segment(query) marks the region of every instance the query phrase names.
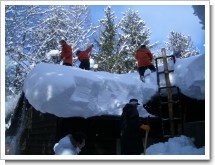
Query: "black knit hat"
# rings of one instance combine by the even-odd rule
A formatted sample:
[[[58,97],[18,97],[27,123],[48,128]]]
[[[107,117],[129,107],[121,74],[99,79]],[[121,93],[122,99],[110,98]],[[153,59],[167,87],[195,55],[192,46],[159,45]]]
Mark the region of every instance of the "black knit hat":
[[[65,40],[61,40],[60,39],[59,43],[63,44],[67,42]]]
[[[78,54],[82,51],[78,50],[76,53],[77,57],[78,55]]]
[[[141,45],[141,48],[146,48],[146,45]]]
[[[141,104],[139,104],[137,99],[130,99],[129,103],[140,105]]]

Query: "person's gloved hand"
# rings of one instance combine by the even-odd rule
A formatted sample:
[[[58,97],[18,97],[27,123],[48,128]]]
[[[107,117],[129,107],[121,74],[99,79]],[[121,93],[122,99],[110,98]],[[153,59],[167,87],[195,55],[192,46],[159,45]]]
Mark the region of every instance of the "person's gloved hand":
[[[151,131],[150,130],[150,126],[149,125],[141,124],[140,128],[146,131],[147,132]]]

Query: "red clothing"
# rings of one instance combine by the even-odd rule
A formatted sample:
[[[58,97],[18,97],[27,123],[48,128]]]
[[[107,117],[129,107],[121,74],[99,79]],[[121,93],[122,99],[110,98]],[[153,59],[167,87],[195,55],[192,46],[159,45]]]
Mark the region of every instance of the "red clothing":
[[[85,51],[81,51],[78,55],[78,58],[81,63],[83,60],[89,60],[89,55],[88,55],[91,50],[92,50],[93,46],[88,47]]]
[[[149,49],[145,48],[140,48],[137,52],[135,56],[136,60],[137,58],[138,63],[138,67],[147,66],[152,65],[153,56]]]
[[[72,64],[72,50],[71,46],[65,43],[62,47],[61,58],[63,59],[63,63]]]

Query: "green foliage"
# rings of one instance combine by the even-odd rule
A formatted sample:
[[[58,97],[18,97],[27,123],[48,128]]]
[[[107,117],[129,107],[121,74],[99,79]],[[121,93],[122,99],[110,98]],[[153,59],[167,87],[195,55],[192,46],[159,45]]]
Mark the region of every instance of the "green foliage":
[[[100,31],[99,40],[95,40],[95,42],[99,50],[98,49],[98,54],[95,56],[94,57],[95,60],[98,65],[98,71],[102,71],[113,72],[119,73],[116,68],[117,64],[118,55],[117,50],[118,45],[117,36],[117,28],[115,24],[115,18],[114,13],[111,13],[111,8],[109,5],[105,10],[105,19],[100,20]]]
[[[105,10],[105,18],[100,21],[100,27],[101,27],[100,31],[99,40],[95,41],[98,48],[99,48],[98,53],[94,58],[95,58],[98,65],[98,70],[111,72],[112,73],[126,73],[134,71],[136,64],[136,60],[134,57],[136,52],[140,45],[144,44],[148,45],[149,43],[150,30],[146,27],[144,21],[140,17],[138,13],[133,11],[129,9],[126,13],[123,14],[123,18],[115,25],[115,18],[114,13],[111,13],[111,8],[109,5]]]
[[[128,9],[124,14],[123,12],[123,17],[119,23],[119,28],[120,28],[122,32],[120,35],[121,46],[120,55],[121,58],[124,59],[124,67],[125,67],[124,71],[126,72],[133,71],[136,67],[136,63],[135,54],[139,47],[143,44],[147,45],[149,44],[150,30],[150,29],[146,27],[145,23],[141,18],[139,15],[139,13],[134,11],[130,9]]]

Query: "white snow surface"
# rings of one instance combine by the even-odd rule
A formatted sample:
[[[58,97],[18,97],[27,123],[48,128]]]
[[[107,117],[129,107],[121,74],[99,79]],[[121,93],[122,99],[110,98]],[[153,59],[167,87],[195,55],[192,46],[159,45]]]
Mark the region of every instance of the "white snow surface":
[[[49,51],[46,55],[46,58],[48,59],[52,59],[50,58],[54,56],[59,56],[60,55],[60,51],[58,50],[53,50]]]
[[[175,83],[175,85],[179,87],[182,93],[187,96],[193,98],[200,100],[204,100],[205,98],[205,56],[203,55],[199,55],[201,56],[193,56],[188,58],[182,59],[177,59],[174,69],[175,71],[174,77],[176,85]]]
[[[35,68],[30,71],[25,80],[23,90],[28,101],[35,109],[44,113],[48,113],[53,114],[59,117],[82,117],[86,118],[94,116],[107,115],[121,115],[123,106],[132,98],[138,99],[141,105],[150,100],[153,95],[155,95],[158,89],[156,72],[149,74],[146,78],[146,82],[144,83],[140,80],[138,72],[123,74],[116,74],[98,71],[87,71],[76,67],[72,67],[55,64],[40,63]],[[196,99],[204,99],[205,93],[205,55],[201,55],[183,59],[177,59],[173,67],[175,71],[170,77],[172,84],[178,86],[183,94]],[[151,115],[141,106],[139,106],[138,110],[141,117],[146,117]]]
[[[167,142],[161,143],[163,142],[157,143],[152,145],[147,148],[146,153],[148,155],[204,155],[205,153],[205,147],[200,148],[196,148],[196,147],[190,138],[183,135],[180,135],[182,136],[171,138],[169,138]]]

